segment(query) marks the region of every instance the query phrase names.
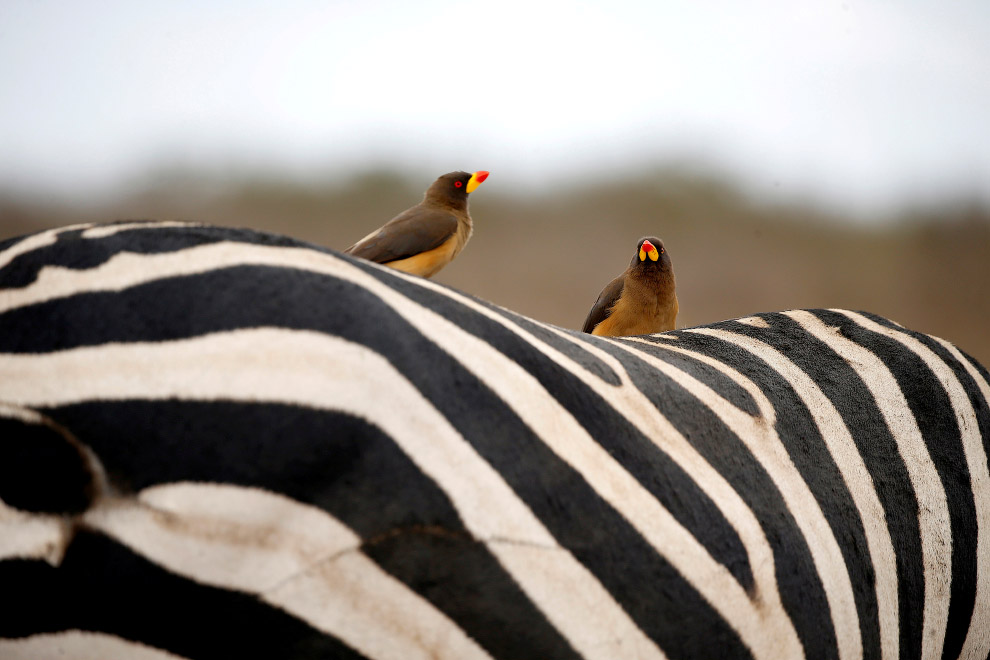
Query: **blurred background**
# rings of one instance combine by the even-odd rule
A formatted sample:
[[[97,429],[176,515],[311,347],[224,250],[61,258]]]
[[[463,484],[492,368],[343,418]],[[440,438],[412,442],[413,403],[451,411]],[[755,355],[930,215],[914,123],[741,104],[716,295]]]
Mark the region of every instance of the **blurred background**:
[[[0,6],[0,238],[70,223],[131,218],[178,219],[257,228],[343,249],[418,200],[440,173],[489,169],[493,174],[471,197],[475,236],[460,257],[434,279],[543,321],[578,329],[602,287],[625,268],[641,235],[659,235],[674,260],[683,326],[794,307],[843,307],[876,312],[918,330],[940,335],[990,365],[990,4],[983,0],[887,2],[858,0],[659,2],[645,0],[457,2],[202,2],[136,3],[119,1],[5,0]]]

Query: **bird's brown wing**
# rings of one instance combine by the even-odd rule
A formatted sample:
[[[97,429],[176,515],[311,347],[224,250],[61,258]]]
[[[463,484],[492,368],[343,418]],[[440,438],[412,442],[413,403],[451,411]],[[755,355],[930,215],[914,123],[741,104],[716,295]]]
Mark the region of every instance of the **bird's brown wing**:
[[[585,321],[582,331],[586,333],[592,333],[595,327],[610,315],[612,307],[620,297],[624,288],[625,274],[624,273],[612,281],[603,289]]]
[[[409,209],[387,223],[378,231],[345,250],[346,253],[379,263],[385,263],[407,258],[438,247],[457,233],[458,219],[450,212],[417,206]]]

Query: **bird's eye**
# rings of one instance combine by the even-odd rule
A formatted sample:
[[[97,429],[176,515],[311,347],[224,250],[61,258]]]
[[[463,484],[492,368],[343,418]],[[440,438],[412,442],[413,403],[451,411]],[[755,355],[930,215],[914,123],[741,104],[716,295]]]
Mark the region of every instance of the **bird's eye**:
[[[458,188],[462,187],[463,183],[460,181],[455,181],[454,185]]]
[[[665,251],[665,250],[662,246],[660,249],[660,253],[664,253]]]

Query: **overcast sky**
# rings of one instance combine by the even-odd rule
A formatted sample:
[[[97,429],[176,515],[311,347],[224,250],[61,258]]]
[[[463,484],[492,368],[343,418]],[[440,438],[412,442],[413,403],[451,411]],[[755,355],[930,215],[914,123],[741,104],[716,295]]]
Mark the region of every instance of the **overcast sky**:
[[[598,3],[517,1],[455,2],[264,2],[4,0],[0,5],[0,189],[55,190],[67,195],[109,191],[163,162],[208,167],[260,167],[295,177],[381,164],[427,172],[425,179],[452,169],[489,169],[504,186],[544,187],[598,173],[615,176],[670,160],[700,160],[729,172],[753,188],[787,197],[811,196],[841,208],[878,209],[955,194],[977,194],[990,201],[990,1],[976,0],[670,2],[619,0]]]

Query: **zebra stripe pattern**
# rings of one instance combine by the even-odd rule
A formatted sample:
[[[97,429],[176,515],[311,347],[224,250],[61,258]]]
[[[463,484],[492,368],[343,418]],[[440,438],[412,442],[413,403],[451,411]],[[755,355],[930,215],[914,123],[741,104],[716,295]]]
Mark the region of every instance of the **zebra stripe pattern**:
[[[600,338],[534,321],[447,287],[284,237],[181,223],[122,223],[64,228],[0,243],[0,623],[0,657],[211,658],[237,657],[434,658],[987,658],[990,653],[990,388],[986,369],[952,345],[864,312],[804,310],[765,314],[646,337]]]

